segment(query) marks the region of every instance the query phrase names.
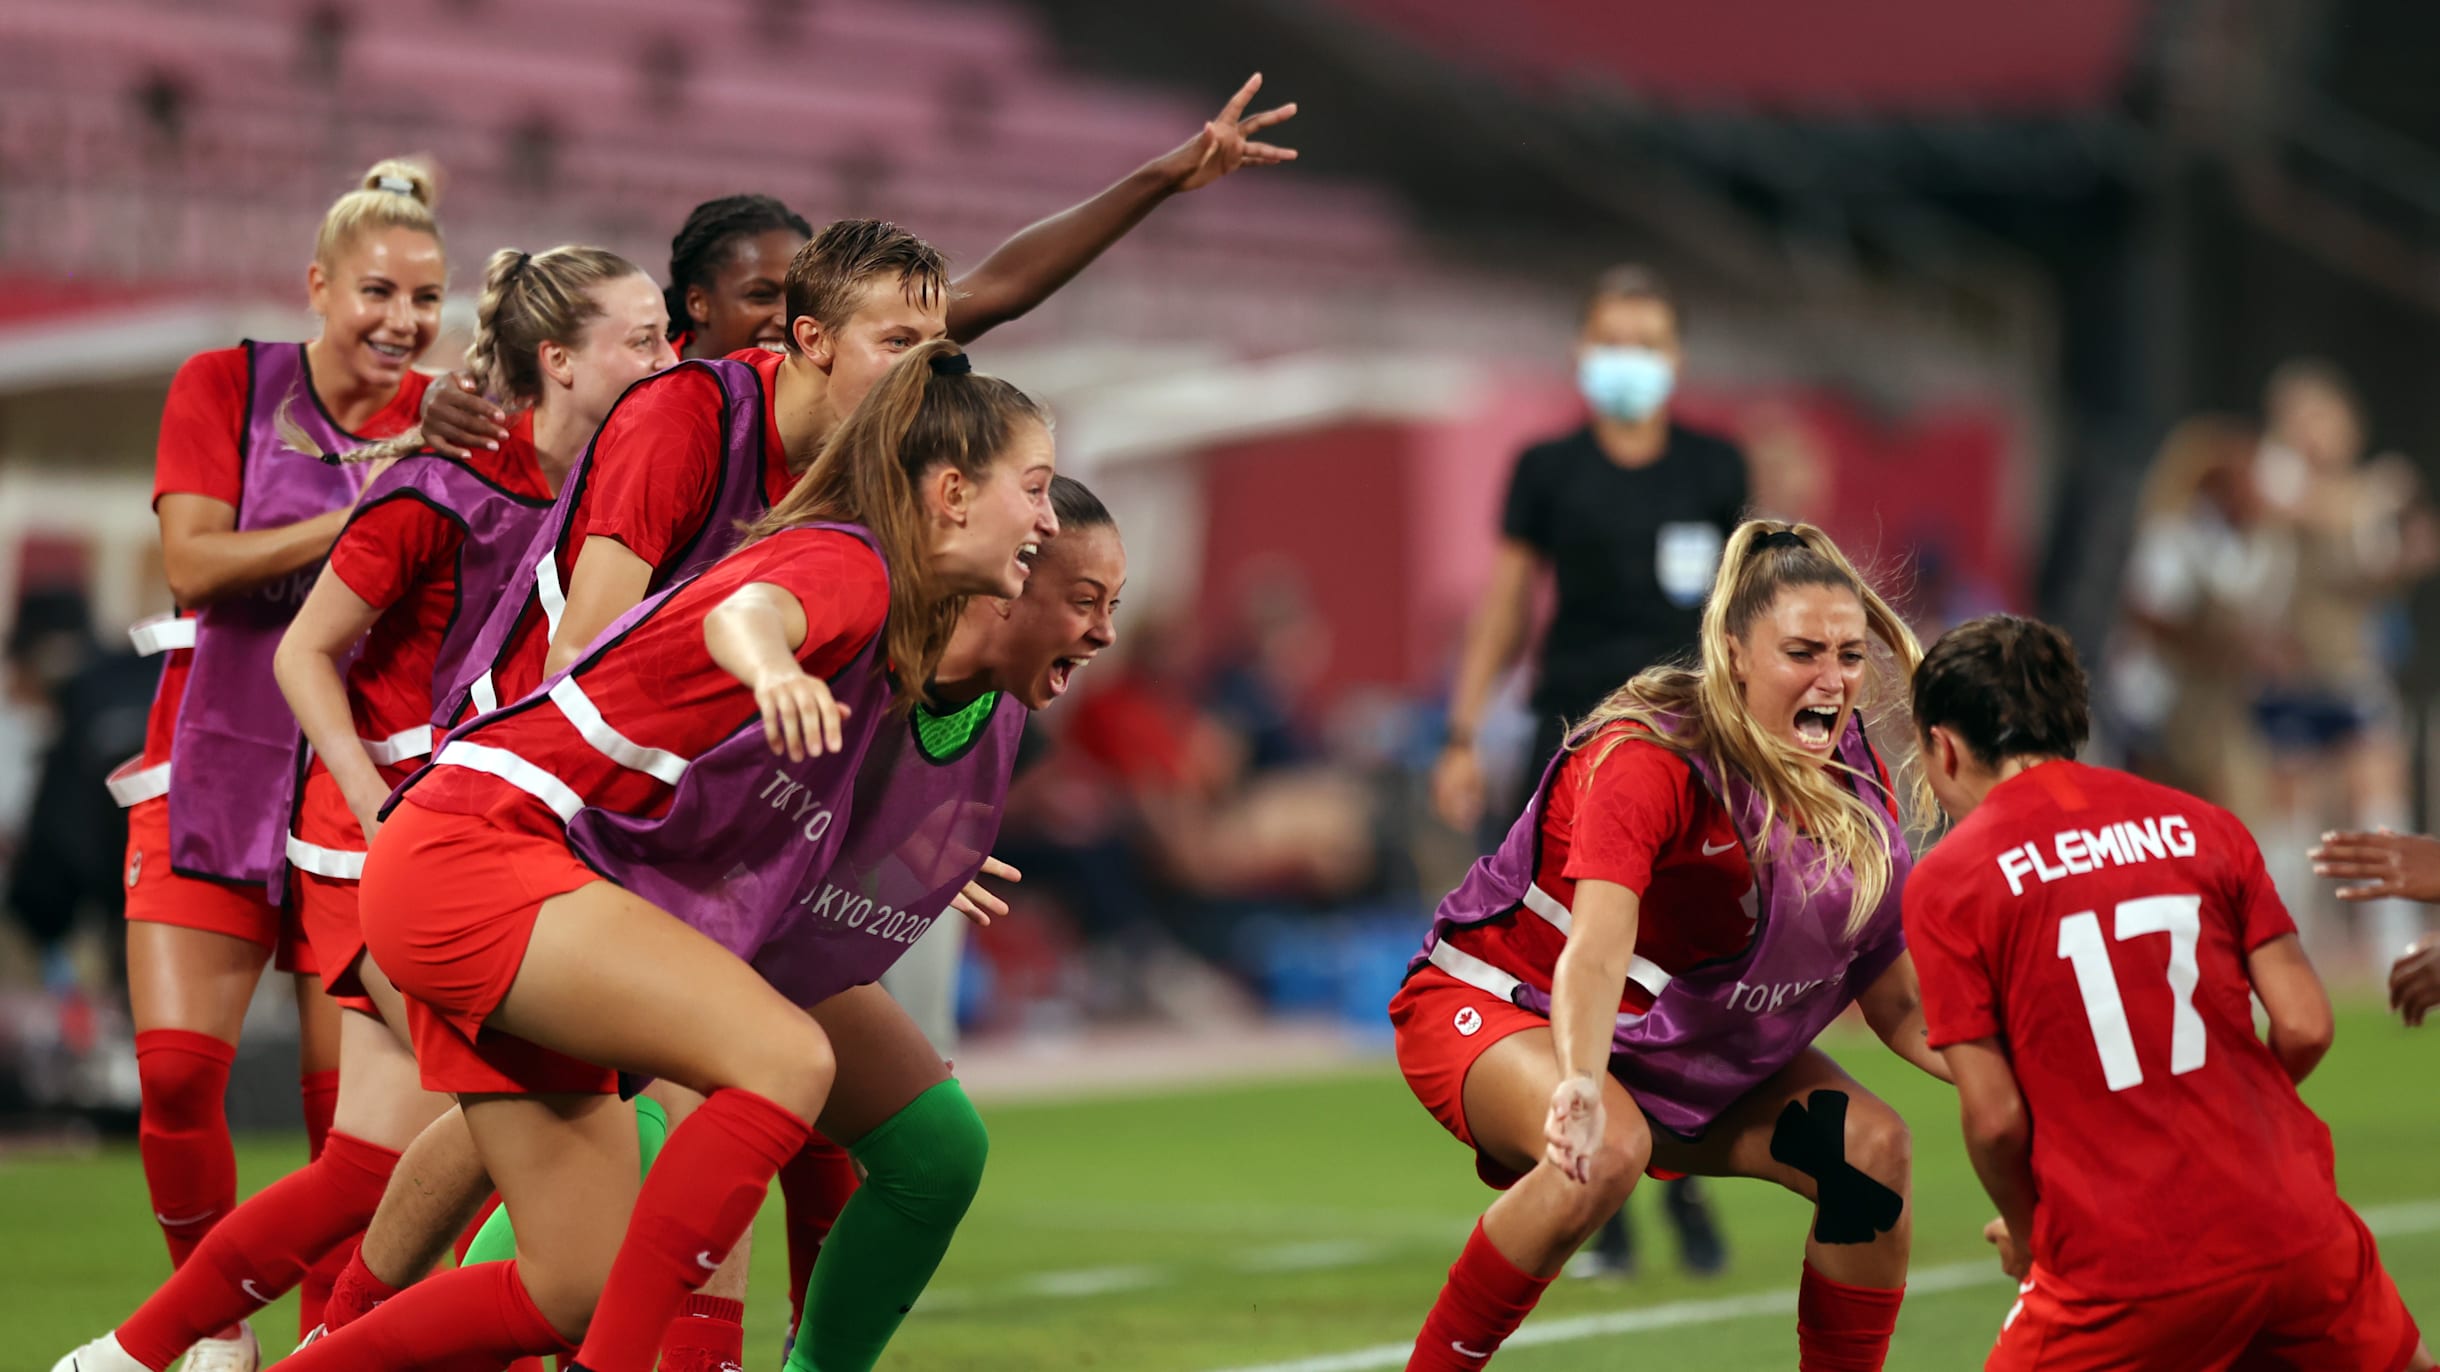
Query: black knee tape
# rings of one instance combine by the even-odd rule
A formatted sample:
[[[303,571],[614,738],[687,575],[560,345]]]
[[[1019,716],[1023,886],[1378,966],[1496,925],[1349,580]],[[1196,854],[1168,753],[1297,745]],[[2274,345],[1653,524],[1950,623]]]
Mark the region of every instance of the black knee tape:
[[[1839,1090],[1817,1090],[1803,1102],[1790,1102],[1779,1115],[1769,1147],[1772,1159],[1814,1178],[1817,1190],[1817,1216],[1813,1237],[1825,1244],[1867,1244],[1894,1227],[1904,1209],[1901,1195],[1847,1162],[1845,1152],[1845,1126],[1849,1097]]]

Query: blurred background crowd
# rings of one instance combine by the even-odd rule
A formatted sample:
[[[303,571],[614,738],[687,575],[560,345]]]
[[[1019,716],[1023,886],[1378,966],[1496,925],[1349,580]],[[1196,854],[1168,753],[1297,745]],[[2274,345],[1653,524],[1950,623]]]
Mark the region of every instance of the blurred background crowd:
[[[117,966],[124,830],[100,778],[140,745],[153,670],[124,650],[127,625],[167,606],[148,502],[154,421],[178,361],[243,336],[304,337],[303,269],[320,209],[375,156],[422,152],[441,170],[455,291],[435,368],[463,347],[475,262],[494,247],[594,240],[650,264],[696,200],[764,190],[808,216],[890,215],[965,259],[1178,141],[1251,69],[1300,107],[1297,163],[1167,207],[1054,300],[977,351],[1057,411],[1061,462],[1116,510],[1135,568],[1110,652],[1037,724],[1051,746],[1013,794],[1000,854],[1025,872],[1011,916],[968,941],[959,1008],[970,1033],[1057,1037],[1100,1022],[1224,1026],[1258,1016],[1327,1016],[1372,1036],[1430,907],[1510,818],[1568,699],[1538,625],[1622,635],[1619,663],[1682,650],[1717,546],[1652,508],[1736,485],[1751,510],[1821,523],[1869,565],[1925,636],[1991,608],[2041,613],[2074,632],[2108,704],[2094,755],[2203,793],[2255,828],[2326,972],[2361,978],[2422,927],[2418,909],[2330,903],[2302,864],[2310,836],[2341,824],[2428,824],[2440,642],[2428,578],[2440,563],[2431,481],[2440,433],[2440,105],[2421,55],[2440,49],[2440,12],[2408,0],[2061,0],[2044,6],[1631,0],[1216,0],[1190,8],[1067,0],[0,0],[0,890],[0,1115],[134,1108]],[[1575,442],[1644,482],[1609,511],[1521,514],[1523,454]],[[1585,358],[1621,346],[1666,356],[1661,396],[1632,414]],[[274,996],[244,1052],[277,1065],[250,1105],[242,1065],[232,1116],[294,1108]],[[1614,622],[1569,607],[1568,578],[1590,575]]]

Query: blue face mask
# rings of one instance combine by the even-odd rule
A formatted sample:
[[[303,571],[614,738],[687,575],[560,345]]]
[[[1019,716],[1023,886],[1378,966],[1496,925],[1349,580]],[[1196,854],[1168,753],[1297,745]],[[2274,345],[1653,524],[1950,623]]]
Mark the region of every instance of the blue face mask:
[[[1675,365],[1661,352],[1646,347],[1601,345],[1583,348],[1578,361],[1578,383],[1582,395],[1594,412],[1602,418],[1634,423],[1646,419],[1668,401],[1674,387]]]

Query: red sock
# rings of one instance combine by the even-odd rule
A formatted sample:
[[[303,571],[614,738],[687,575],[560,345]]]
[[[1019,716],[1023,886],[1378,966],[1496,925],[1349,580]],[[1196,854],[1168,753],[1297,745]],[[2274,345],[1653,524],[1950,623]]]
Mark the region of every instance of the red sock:
[[[319,1159],[258,1193],[216,1225],[191,1256],[117,1331],[120,1345],[147,1367],[161,1369],[196,1342],[257,1311],[293,1286],[311,1263],[359,1232],[376,1209],[399,1153],[335,1132]]]
[[[1881,1372],[1904,1295],[1903,1287],[1893,1290],[1848,1286],[1822,1276],[1808,1263],[1804,1266],[1799,1295],[1797,1328],[1800,1372]]]
[[[1533,1308],[1552,1279],[1525,1273],[1495,1248],[1479,1220],[1421,1329],[1407,1367],[1410,1372],[1477,1372]]]
[[[743,1356],[742,1301],[696,1294],[686,1297],[678,1317],[670,1322],[663,1338],[657,1372],[717,1372],[741,1366]]]
[[[398,1289],[383,1281],[364,1264],[359,1243],[347,1245],[347,1259],[333,1286],[322,1320],[326,1331],[334,1331],[361,1317],[397,1293]]]
[[[800,1326],[809,1279],[822,1245],[841,1212],[860,1184],[859,1174],[847,1150],[817,1133],[777,1174],[783,1195],[792,1306],[791,1329]]]
[[[434,1372],[493,1372],[524,1355],[568,1352],[569,1346],[538,1311],[518,1275],[514,1260],[450,1270],[419,1282],[381,1304],[378,1309],[290,1355],[280,1365],[282,1372],[390,1372],[411,1368]]]
[[[332,1125],[338,1093],[339,1072],[332,1070],[301,1074],[300,1095],[309,1147],[309,1159],[319,1159]],[[299,1285],[299,1335],[300,1339],[323,1321],[326,1302],[336,1278],[353,1246],[343,1243],[310,1266]]]
[[[673,1132],[646,1177],[629,1226],[611,1268],[577,1362],[591,1372],[650,1372],[661,1338],[686,1297],[699,1288],[754,1219],[776,1170],[803,1147],[811,1133],[804,1121],[765,1098],[735,1087],[717,1091]]]
[[[453,1246],[454,1257],[460,1265],[464,1264],[466,1254],[492,1214],[501,1207],[502,1201],[497,1191],[493,1191],[484,1202],[474,1217],[463,1230]]]
[[[138,1033],[135,1043],[140,1083],[140,1153],[155,1215],[163,1231],[174,1267],[180,1266],[217,1221],[235,1207],[235,1158],[225,1112],[225,1098],[235,1046],[208,1035],[185,1030],[157,1029]]]

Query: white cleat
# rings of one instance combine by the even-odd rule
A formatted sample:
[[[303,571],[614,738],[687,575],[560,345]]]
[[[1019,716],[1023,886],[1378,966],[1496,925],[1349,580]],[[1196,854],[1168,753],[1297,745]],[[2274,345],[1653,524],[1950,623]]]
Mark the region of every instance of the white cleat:
[[[259,1343],[249,1323],[240,1322],[235,1338],[200,1340],[192,1346],[181,1365],[182,1372],[258,1372],[261,1360]]]
[[[53,1365],[51,1372],[149,1372],[141,1363],[125,1351],[112,1331],[68,1354]]]

